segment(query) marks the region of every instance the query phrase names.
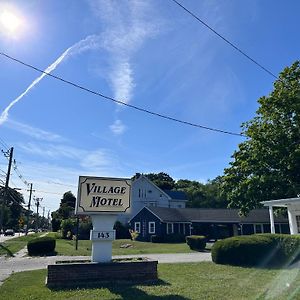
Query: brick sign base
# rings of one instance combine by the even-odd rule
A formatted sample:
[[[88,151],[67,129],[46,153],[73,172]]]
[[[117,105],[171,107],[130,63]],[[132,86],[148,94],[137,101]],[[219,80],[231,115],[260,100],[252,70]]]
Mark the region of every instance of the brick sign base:
[[[157,261],[147,260],[142,261],[124,262],[100,263],[68,263],[52,265],[48,265],[48,275],[46,279],[46,285],[50,288],[77,287],[96,284],[103,282],[126,281],[135,282],[158,280],[157,271]]]

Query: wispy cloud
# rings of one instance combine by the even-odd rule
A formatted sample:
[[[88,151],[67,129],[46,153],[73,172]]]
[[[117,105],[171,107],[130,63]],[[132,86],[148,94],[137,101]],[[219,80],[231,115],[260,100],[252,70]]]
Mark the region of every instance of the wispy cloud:
[[[92,35],[76,43],[63,52],[53,63],[46,68],[42,74],[38,77],[27,87],[23,93],[22,93],[9,104],[4,110],[1,114],[0,119],[0,125],[1,125],[7,120],[9,112],[13,106],[19,102],[28,92],[46,76],[46,73],[50,73],[55,70],[60,63],[66,58],[71,55],[77,54],[87,50],[90,49],[94,48],[98,46],[98,37],[93,35]]]
[[[28,143],[23,143],[17,147],[28,153],[45,158],[51,159],[54,161],[64,160],[64,161],[68,160],[75,166],[85,171],[95,171],[102,170],[107,168],[114,169],[118,169],[119,163],[118,159],[116,155],[110,151],[106,149],[98,149],[90,151],[85,149],[78,148],[69,146],[52,144],[50,143],[46,144]]]
[[[156,16],[151,6],[150,1],[141,1],[137,0],[131,1],[122,1],[90,0],[89,3],[94,13],[98,18],[100,22],[104,23],[107,29],[102,35],[104,48],[110,55],[111,66],[110,68],[109,83],[113,91],[115,98],[126,103],[132,101],[136,84],[134,78],[134,71],[131,62],[133,56],[148,39],[155,36],[159,33],[160,23],[154,16]],[[110,126],[113,133],[122,134],[124,131],[117,122],[121,121],[119,120]],[[119,106],[115,111],[119,113]]]
[[[122,122],[122,121],[118,119],[119,120],[117,120],[111,125],[110,126],[111,131],[116,135],[118,135],[123,134],[126,129],[126,127]]]
[[[34,127],[30,126],[30,125],[11,120],[6,121],[6,126],[11,129],[22,133],[26,135],[34,138],[38,140],[40,140],[52,142],[62,142],[66,140],[61,136],[57,134]]]

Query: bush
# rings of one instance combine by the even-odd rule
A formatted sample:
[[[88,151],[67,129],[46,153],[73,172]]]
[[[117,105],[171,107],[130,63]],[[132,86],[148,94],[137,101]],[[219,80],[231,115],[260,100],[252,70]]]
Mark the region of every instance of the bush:
[[[36,238],[32,240],[27,243],[28,254],[31,255],[43,255],[51,253],[55,250],[56,242],[56,241],[54,238],[50,237],[39,237],[41,238]]]
[[[129,225],[125,225],[120,222],[121,221],[116,221],[114,225],[114,229],[116,230],[116,239],[130,239],[131,237],[129,230]]]
[[[186,243],[189,245],[190,249],[200,251],[204,250],[206,246],[206,237],[204,236],[193,235],[189,236],[186,236]]]
[[[72,239],[72,237],[75,233],[76,235],[76,219],[72,219],[70,218],[68,219],[62,220],[61,225],[60,224],[61,228],[62,238],[67,239]]]
[[[185,241],[185,236],[181,234],[170,234],[163,237],[158,235],[151,235],[150,240],[153,243],[184,243]]]
[[[162,243],[163,242],[163,238],[160,236],[156,235],[152,235],[150,238],[150,241],[153,243]]]
[[[289,264],[300,258],[300,237],[281,234],[259,234],[255,235],[243,236],[229,238],[227,239],[221,240],[215,243],[212,249],[212,261],[219,264],[225,264],[243,266],[255,266],[270,267],[281,266],[285,264]]]

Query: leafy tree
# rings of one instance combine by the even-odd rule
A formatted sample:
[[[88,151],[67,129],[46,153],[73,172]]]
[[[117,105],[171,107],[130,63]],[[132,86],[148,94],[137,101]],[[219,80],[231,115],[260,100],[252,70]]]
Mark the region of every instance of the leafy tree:
[[[67,191],[69,192],[65,192],[62,199],[61,200],[60,207],[57,212],[59,218],[63,219],[67,219],[73,216],[74,214],[75,207],[76,203],[76,198],[71,191]]]
[[[162,172],[158,173],[156,173],[142,174],[150,180],[160,188],[164,190],[172,190],[175,186],[175,180],[170,176],[166,173]],[[138,178],[141,174],[139,173],[137,173],[130,179],[134,180]]]
[[[246,213],[250,210],[259,206],[259,202],[265,200],[293,197],[299,194],[300,182],[300,71],[300,66],[298,60],[290,67],[283,70],[278,79],[274,84],[274,90],[267,96],[261,97],[258,101],[259,107],[254,118],[242,125],[243,134],[247,136],[247,140],[241,143],[238,150],[234,152],[232,161],[229,168],[224,170],[222,189],[230,202],[230,207],[239,207],[242,213]]]
[[[226,208],[228,203],[224,197],[220,193],[220,186],[221,184],[219,176],[215,180],[210,180],[205,184],[195,181],[191,181],[186,179],[182,180],[182,179],[178,180],[175,185],[176,189],[183,191],[187,194],[188,200],[187,207],[198,208]]]
[[[19,228],[19,224],[18,222],[20,218],[24,213],[24,208],[23,210],[22,204],[24,204],[24,199],[22,194],[21,194],[17,191],[11,188],[5,189],[4,187],[0,187],[0,202],[1,200],[0,207],[1,211],[0,212],[0,218],[1,218],[0,222],[2,222],[2,227],[9,228],[17,229]]]

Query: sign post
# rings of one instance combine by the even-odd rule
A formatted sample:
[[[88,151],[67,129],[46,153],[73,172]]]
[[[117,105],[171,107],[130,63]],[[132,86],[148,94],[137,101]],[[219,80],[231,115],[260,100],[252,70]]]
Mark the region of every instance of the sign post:
[[[110,262],[112,258],[112,242],[115,238],[115,231],[113,227],[117,218],[120,213],[125,213],[130,207],[131,179],[80,176],[79,178],[78,193],[75,212],[78,215],[90,215],[92,219],[93,229],[90,233],[90,238],[92,241],[92,262]]]

